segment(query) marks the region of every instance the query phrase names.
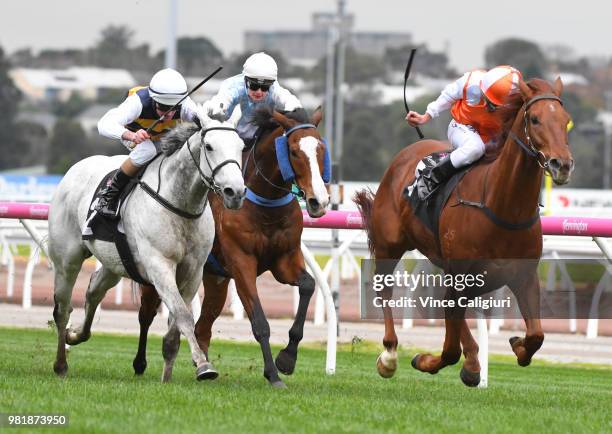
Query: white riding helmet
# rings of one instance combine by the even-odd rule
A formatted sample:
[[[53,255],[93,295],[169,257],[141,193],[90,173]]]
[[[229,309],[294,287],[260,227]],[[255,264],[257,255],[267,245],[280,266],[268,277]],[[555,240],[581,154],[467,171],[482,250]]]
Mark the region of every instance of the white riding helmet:
[[[166,68],[157,72],[151,79],[149,87],[149,95],[157,102],[164,105],[172,106],[178,103],[187,93],[187,85],[185,80],[180,73],[170,68]]]
[[[278,67],[274,59],[264,52],[258,52],[247,58],[243,66],[243,75],[248,78],[260,83],[271,82],[277,80]]]

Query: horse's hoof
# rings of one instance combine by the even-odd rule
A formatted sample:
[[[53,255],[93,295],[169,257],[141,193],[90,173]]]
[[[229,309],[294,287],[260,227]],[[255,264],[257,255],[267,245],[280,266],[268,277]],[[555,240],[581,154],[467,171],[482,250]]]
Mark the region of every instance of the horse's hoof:
[[[418,366],[418,362],[420,355],[418,352],[413,358],[411,361],[411,365],[414,369],[419,370]]]
[[[472,372],[462,367],[460,373],[460,377],[462,381],[466,386],[471,387],[475,387],[479,385],[480,381],[480,372]]]
[[[286,375],[290,375],[294,372],[296,361],[296,359],[289,354],[286,350],[280,351],[275,360],[275,364],[277,368],[282,374]]]
[[[285,383],[281,380],[280,380],[269,383],[271,386],[276,389],[287,389],[287,387]]]
[[[147,363],[146,359],[142,360],[134,359],[133,364],[133,368],[136,376],[137,375],[142,375],[145,371],[147,367]]]
[[[196,371],[196,376],[198,381],[207,380],[213,380],[217,378],[219,374],[214,368],[212,364],[208,362],[206,362],[199,366]]]
[[[56,375],[61,378],[65,378],[67,376],[68,368],[68,364],[66,363],[56,363],[58,362],[54,363],[53,369]]]
[[[71,330],[67,329],[65,335],[65,339],[67,344],[73,346],[77,345],[86,341],[90,338],[91,334],[90,332],[86,334],[82,332],[80,333],[75,330]]]
[[[385,351],[378,356],[376,363],[377,370],[380,376],[384,378],[389,378],[393,377],[397,368],[397,356],[391,358],[387,351]]]

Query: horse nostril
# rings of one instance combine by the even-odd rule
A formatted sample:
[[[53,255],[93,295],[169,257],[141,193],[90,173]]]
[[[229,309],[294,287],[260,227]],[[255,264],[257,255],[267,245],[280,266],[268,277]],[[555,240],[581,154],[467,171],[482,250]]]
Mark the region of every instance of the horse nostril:
[[[234,190],[231,188],[227,187],[223,189],[223,194],[227,197],[233,197],[235,194]]]
[[[314,210],[316,210],[318,209],[320,205],[317,199],[313,198],[309,198],[307,201],[310,208]]]
[[[562,164],[561,164],[560,160],[555,158],[556,159],[552,159],[549,161],[549,165],[552,169],[556,170],[559,170]]]

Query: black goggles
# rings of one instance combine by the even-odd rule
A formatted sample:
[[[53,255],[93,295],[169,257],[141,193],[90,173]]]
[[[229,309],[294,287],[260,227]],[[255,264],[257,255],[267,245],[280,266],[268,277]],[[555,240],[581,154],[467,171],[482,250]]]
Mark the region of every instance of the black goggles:
[[[156,102],[156,107],[159,111],[164,113],[169,112],[172,108],[172,111],[177,111],[181,109],[181,105],[179,105],[175,107],[173,106],[175,105],[167,105]]]
[[[493,112],[497,110],[499,106],[491,102],[487,97],[483,95],[483,98],[485,102],[487,109],[491,112]]]
[[[270,82],[260,83],[256,81],[246,78],[245,80],[248,88],[253,91],[256,91],[260,89],[264,92],[268,92],[270,88],[273,83],[274,82]]]

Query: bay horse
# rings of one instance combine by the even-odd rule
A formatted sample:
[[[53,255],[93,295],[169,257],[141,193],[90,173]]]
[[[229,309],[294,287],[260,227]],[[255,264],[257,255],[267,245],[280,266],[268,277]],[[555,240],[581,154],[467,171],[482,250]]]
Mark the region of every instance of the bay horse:
[[[142,178],[122,207],[122,223],[137,270],[145,280],[154,284],[170,313],[168,331],[163,340],[165,364],[161,381],[169,381],[181,334],[187,338],[196,367],[196,376],[198,380],[217,377],[217,372],[199,347],[194,334],[194,322],[186,304],[191,301],[200,284],[203,266],[214,240],[214,221],[207,199],[210,189],[219,195],[219,202],[231,209],[241,208],[245,193],[245,186],[239,163],[244,144],[236,132],[234,124],[210,119],[205,111],[200,109],[198,113],[203,130],[196,132],[196,127],[180,126],[163,139],[169,145],[165,150],[165,158],[156,158],[147,167]],[[125,156],[93,156],[80,161],[70,168],[60,183],[51,201],[49,215],[49,253],[55,269],[54,299],[55,305],[53,313],[58,333],[58,345],[54,371],[60,376],[66,376],[68,369],[65,348],[66,344],[75,345],[88,340],[95,311],[106,292],[127,274],[114,243],[105,241],[82,239],[82,225],[86,220],[94,192],[104,176],[123,162]],[[74,283],[84,260],[93,254],[103,265],[92,275],[86,293],[84,324],[75,329],[66,329],[71,310],[70,305]]]
[[[212,325],[221,312],[227,297],[228,284],[231,277],[235,280],[237,291],[251,323],[254,337],[260,344],[264,361],[264,376],[273,387],[286,387],[277,373],[292,374],[296,365],[298,345],[303,336],[303,328],[310,299],[315,289],[315,280],[306,270],[301,248],[301,236],[303,228],[302,210],[291,192],[292,181],[296,184],[306,203],[306,209],[311,217],[322,217],[330,200],[324,181],[329,182],[330,161],[327,146],[317,129],[323,113],[318,108],[309,120],[304,109],[284,114],[264,110],[257,112],[255,122],[260,128],[260,139],[244,157],[244,175],[247,188],[247,201],[239,211],[225,210],[218,199],[212,196],[210,201],[216,224],[216,236],[212,251],[217,269],[207,266],[204,271],[203,282],[205,293],[200,317],[196,324],[196,337],[201,348],[207,355],[210,343]],[[256,277],[266,271],[270,271],[278,282],[299,287],[299,303],[294,322],[289,331],[289,342],[273,361],[269,342],[270,328],[257,293]],[[159,301],[154,288],[141,285],[142,294],[139,318],[141,328],[138,352],[133,363],[135,374],[142,374],[146,368],[146,342],[148,329],[156,313]]]
[[[525,338],[514,337],[509,340],[520,367],[529,365],[532,357],[542,344],[544,337],[539,316],[539,285],[536,268],[542,252],[542,230],[537,210],[542,178],[545,169],[556,184],[568,183],[573,166],[566,128],[570,119],[561,102],[562,82],[558,77],[553,85],[540,79],[519,83],[520,92],[516,94],[513,103],[499,114],[504,121],[502,145],[494,161],[480,161],[467,172],[446,202],[439,219],[439,240],[416,216],[402,193],[415,180],[415,168],[422,158],[436,151],[448,150],[448,144],[432,140],[419,141],[401,151],[393,160],[385,173],[375,196],[369,191],[360,191],[354,199],[362,214],[367,231],[370,250],[375,261],[376,274],[392,272],[405,251],[417,249],[447,273],[453,274],[452,260],[467,260],[468,267],[484,260],[489,273],[486,290],[493,290],[507,284],[517,298],[520,310],[526,324]],[[464,319],[465,308],[445,309],[445,339],[441,355],[416,354],[411,365],[418,370],[434,374],[444,367],[458,362],[463,351],[465,358],[460,377],[467,386],[476,386],[480,380],[480,366],[478,362],[478,347]],[[385,330],[383,341],[385,349],[377,360],[378,373],[384,377],[391,377],[397,368],[397,340],[391,308],[383,307]],[[504,259],[532,259],[528,274],[515,275],[511,281],[498,281],[502,274],[507,276],[513,263]],[[392,297],[393,287],[382,289],[383,300]],[[483,200],[479,206],[468,206],[468,201]],[[466,200],[462,202],[458,189]],[[497,274],[494,267],[500,267]]]

